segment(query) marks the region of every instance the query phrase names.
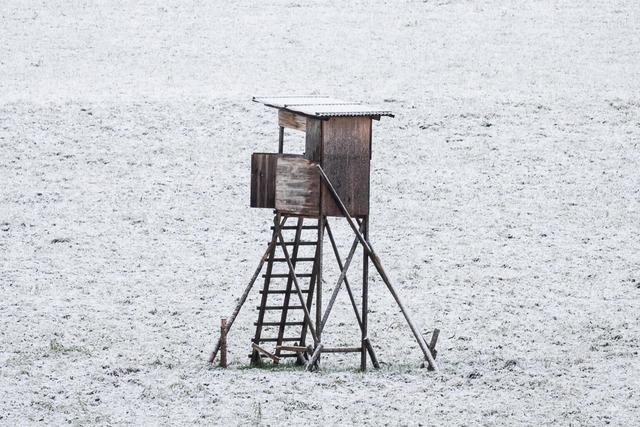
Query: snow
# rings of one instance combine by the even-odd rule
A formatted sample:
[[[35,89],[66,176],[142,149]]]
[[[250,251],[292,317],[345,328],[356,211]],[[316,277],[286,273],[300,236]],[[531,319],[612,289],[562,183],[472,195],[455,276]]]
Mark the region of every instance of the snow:
[[[277,424],[286,419],[295,424],[488,425],[633,425],[640,415],[640,149],[640,9],[635,1],[543,1],[522,3],[480,1],[318,2],[128,2],[118,1],[28,2],[8,0],[0,4],[0,352],[0,424]],[[381,280],[371,271],[370,335],[383,369],[361,373],[357,355],[327,355],[318,374],[293,368],[247,369],[257,288],[230,333],[230,369],[211,368],[206,362],[222,318],[229,316],[269,240],[270,211],[248,208],[250,153],[276,150],[277,131],[274,111],[249,101],[253,95],[322,94],[385,106],[397,115],[374,124],[371,238],[398,290],[425,333],[440,327],[439,375],[420,368],[420,351]],[[357,345],[358,330],[344,294],[340,296],[324,337],[329,345]],[[345,254],[352,239],[345,224],[333,221]],[[301,136],[291,135],[294,149],[297,153]]]

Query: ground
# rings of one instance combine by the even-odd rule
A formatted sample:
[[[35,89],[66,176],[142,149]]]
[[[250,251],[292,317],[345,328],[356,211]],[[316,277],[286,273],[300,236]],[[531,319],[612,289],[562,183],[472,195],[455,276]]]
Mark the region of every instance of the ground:
[[[640,8],[635,1],[581,1],[493,2],[489,1],[309,2],[92,2],[79,0],[59,4],[8,0],[0,9],[0,424],[280,424],[499,425],[632,425],[638,421],[640,402]],[[265,249],[271,218],[268,210],[249,209],[249,154],[277,149],[275,112],[250,101],[253,95],[324,94],[382,105],[397,114],[374,124],[371,239],[394,283],[425,334],[440,327],[439,374],[420,369],[421,353],[381,280],[371,272],[370,336],[383,366],[379,371],[358,372],[359,357],[327,355],[320,373],[306,373],[294,368],[248,369],[248,352],[255,314],[256,294],[239,317],[229,337],[230,369],[224,370],[206,364],[222,317],[228,317]],[[357,344],[350,307],[340,298],[325,338],[337,344]],[[347,227],[335,220],[343,251],[350,242]],[[299,152],[300,136],[288,135],[289,151]]]

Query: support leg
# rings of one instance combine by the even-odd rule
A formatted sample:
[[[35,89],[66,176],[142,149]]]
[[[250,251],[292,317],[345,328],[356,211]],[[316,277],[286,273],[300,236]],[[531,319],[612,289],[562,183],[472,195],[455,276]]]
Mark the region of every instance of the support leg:
[[[350,226],[360,241],[363,247],[383,281],[394,298],[405,318],[415,338],[431,368],[437,371],[437,366],[432,354],[425,341],[411,319],[409,314],[405,308],[397,293],[391,283],[383,268],[380,260],[364,237],[357,228],[355,222],[349,213],[321,166],[317,165],[321,177],[327,187],[331,193],[336,203],[347,219]]]
[[[368,341],[368,264],[369,260],[364,247],[363,249],[363,267],[362,290],[362,321],[361,336],[362,340],[361,363],[361,370],[366,372],[367,364],[367,359],[366,354],[367,344],[371,345]],[[368,243],[369,235],[369,218],[367,215],[363,220],[361,228],[363,231],[363,236]]]
[[[319,365],[321,353],[317,349],[321,347],[322,323],[322,293],[323,253],[324,227],[326,218],[322,215],[323,209],[323,205],[321,202],[320,209],[320,214],[318,222],[318,232],[317,245],[318,249],[316,262],[317,266],[316,275],[316,324],[318,327],[317,335],[314,340],[314,344],[316,347],[317,355],[316,359],[314,361],[314,365]]]

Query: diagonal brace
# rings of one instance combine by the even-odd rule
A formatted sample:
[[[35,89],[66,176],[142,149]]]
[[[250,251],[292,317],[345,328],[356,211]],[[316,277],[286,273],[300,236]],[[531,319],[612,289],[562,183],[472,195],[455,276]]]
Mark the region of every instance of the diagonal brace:
[[[342,284],[346,279],[346,274],[350,265],[358,245],[358,239],[356,238],[353,243],[344,265],[341,270],[341,273],[335,286],[330,300],[326,309],[321,323],[319,326],[320,331],[323,330],[328,319],[329,315],[336,300],[338,294],[341,288]]]
[[[349,283],[347,277],[345,277],[344,283],[350,299],[357,321],[361,330],[363,326],[362,320]],[[330,227],[328,221],[326,224],[326,228],[329,239],[332,246],[333,250],[338,266],[342,271],[343,267],[343,264],[335,241]]]

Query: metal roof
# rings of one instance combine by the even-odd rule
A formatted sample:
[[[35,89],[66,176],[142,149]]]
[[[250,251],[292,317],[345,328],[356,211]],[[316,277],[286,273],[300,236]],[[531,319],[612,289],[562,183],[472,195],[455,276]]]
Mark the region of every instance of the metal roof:
[[[394,114],[389,110],[369,105],[347,101],[331,97],[323,96],[278,96],[274,97],[253,97],[253,102],[258,102],[273,108],[283,109],[309,116],[321,117],[323,118],[345,116],[385,116],[394,117]]]

